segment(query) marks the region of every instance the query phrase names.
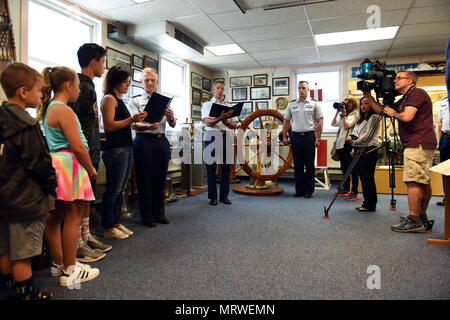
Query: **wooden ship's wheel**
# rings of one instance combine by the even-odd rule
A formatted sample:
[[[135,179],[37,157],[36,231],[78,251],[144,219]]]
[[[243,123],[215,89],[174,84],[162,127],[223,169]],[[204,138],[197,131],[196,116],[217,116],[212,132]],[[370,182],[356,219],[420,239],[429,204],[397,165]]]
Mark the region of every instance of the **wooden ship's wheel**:
[[[240,194],[260,196],[269,195],[277,195],[283,193],[284,189],[278,186],[278,177],[284,173],[292,164],[293,156],[291,145],[282,145],[282,126],[284,119],[283,115],[275,109],[259,109],[256,102],[256,110],[249,115],[243,120],[240,128],[244,134],[244,138],[241,149],[236,147],[237,157],[246,160],[235,171],[237,174],[241,169],[250,176],[250,183],[247,185],[239,185],[232,188],[234,192]],[[247,160],[245,156],[248,152],[249,147],[254,149],[254,154],[250,155]],[[279,166],[275,169],[272,162],[275,157],[278,158]],[[263,138],[267,144],[267,151],[261,149]],[[267,167],[271,168],[270,173],[265,170]],[[292,133],[291,126],[289,129],[289,137]]]

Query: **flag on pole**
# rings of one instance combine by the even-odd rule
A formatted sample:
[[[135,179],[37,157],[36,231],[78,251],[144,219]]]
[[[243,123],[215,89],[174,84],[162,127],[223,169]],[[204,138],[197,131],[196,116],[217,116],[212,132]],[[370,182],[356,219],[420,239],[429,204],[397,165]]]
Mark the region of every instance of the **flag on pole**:
[[[323,101],[322,94],[322,89],[310,89],[310,97],[317,100],[318,101]]]

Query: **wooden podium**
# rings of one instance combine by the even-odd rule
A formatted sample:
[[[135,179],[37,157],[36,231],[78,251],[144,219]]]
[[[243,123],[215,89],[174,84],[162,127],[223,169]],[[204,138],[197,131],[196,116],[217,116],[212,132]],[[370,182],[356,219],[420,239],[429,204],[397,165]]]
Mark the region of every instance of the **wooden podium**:
[[[427,239],[427,243],[432,244],[439,244],[450,245],[450,159],[444,162],[429,169],[432,171],[445,175],[445,199],[444,220],[444,239]]]

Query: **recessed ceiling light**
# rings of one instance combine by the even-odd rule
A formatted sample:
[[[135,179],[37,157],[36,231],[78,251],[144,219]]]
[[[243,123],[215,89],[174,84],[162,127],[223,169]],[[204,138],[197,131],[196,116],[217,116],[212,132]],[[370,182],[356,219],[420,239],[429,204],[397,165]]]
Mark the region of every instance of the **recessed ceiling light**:
[[[137,3],[142,3],[151,1],[153,0],[132,0]]]
[[[217,56],[229,55],[245,53],[237,44],[227,44],[229,45],[225,45],[206,47],[207,51],[208,50]]]
[[[388,27],[371,29],[355,30],[354,31],[336,32],[323,34],[319,34],[315,35],[317,46],[326,46],[349,43],[362,42],[380,40],[386,39],[390,39],[394,38],[400,26],[394,26],[392,27]]]

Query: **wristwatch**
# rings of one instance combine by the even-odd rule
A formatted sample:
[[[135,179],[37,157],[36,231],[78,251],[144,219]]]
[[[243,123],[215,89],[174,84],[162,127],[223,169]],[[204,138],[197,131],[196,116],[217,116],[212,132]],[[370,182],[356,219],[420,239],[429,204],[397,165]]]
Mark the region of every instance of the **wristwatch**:
[[[392,116],[394,119],[397,114],[395,111]]]

